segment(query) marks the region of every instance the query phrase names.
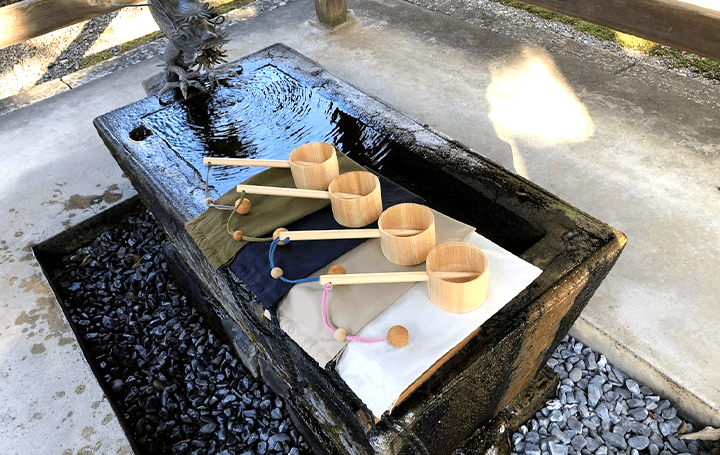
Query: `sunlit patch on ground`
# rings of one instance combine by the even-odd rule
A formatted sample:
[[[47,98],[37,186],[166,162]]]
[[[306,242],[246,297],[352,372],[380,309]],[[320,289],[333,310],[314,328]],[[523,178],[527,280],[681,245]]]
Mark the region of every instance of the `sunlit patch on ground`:
[[[491,69],[492,80],[487,89],[486,94],[490,108],[489,117],[499,137],[509,143],[513,150],[513,160],[516,172],[527,177],[527,171],[516,142],[520,138],[526,138],[539,145],[550,146],[560,143],[584,141],[590,137],[594,130],[593,123],[586,109],[560,73],[549,56],[538,50],[525,48],[517,59],[508,64],[502,63]]]

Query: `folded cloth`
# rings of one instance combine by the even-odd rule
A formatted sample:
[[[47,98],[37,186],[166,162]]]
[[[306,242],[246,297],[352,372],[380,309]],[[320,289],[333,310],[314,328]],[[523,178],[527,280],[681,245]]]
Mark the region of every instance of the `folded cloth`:
[[[259,237],[272,233],[276,228],[287,225],[329,205],[329,200],[259,195],[249,195],[253,207],[247,215],[234,215],[229,228],[233,230],[240,229],[246,236]],[[228,263],[236,254],[250,242],[234,241],[228,230],[228,218],[231,212],[214,208],[208,208],[199,216],[185,223],[186,229],[214,269]],[[295,188],[291,170],[273,168],[260,172],[241,183],[251,185],[258,185]],[[338,152],[339,171],[343,173],[367,169]],[[214,201],[216,204],[232,206],[240,196],[236,189],[232,189]]]
[[[410,290],[394,302],[389,308],[359,331],[358,336],[373,336],[395,324],[403,325],[409,332],[409,343],[401,348],[395,348],[388,343],[363,344],[349,343],[337,362],[337,371],[348,386],[376,417],[380,417],[384,412],[389,411],[410,392],[424,374],[434,371],[447,353],[479,330],[482,324],[499,311],[538,277],[542,270],[518,257],[477,233],[472,233],[464,241],[481,248],[487,257],[489,265],[488,296],[484,303],[476,309],[468,313],[456,314],[443,311],[433,304],[428,297],[427,282],[415,283]]]
[[[279,326],[302,348],[323,367],[340,353],[347,343],[346,341],[337,341],[324,324],[320,309],[323,286],[316,282],[297,284],[278,304],[277,313]],[[343,327],[350,336],[357,334],[411,288],[415,283],[377,283],[364,285],[334,286],[329,295],[329,317],[334,327]],[[382,254],[379,239],[371,239],[338,258],[334,263],[344,266],[348,273],[420,271],[425,270],[425,264],[408,267],[396,265],[388,261]],[[460,241],[474,232],[474,228],[433,210],[436,230],[436,240],[438,244],[450,241]],[[394,323],[370,332],[365,330],[364,337],[382,338]],[[325,267],[312,275],[326,274],[329,267]]]
[[[294,280],[306,277],[342,255],[366,241],[368,239],[343,239],[335,240],[292,241],[286,245],[276,247],[274,259],[275,265],[283,270],[283,277]],[[266,309],[273,307],[295,284],[273,279],[270,274],[269,252],[270,242],[250,243],[240,250],[229,265],[230,269],[258,298]],[[307,216],[284,226],[291,231],[312,230],[346,229],[335,221],[330,207],[326,207]],[[380,182],[383,210],[400,203],[414,203],[421,204],[425,201],[420,197],[378,174]],[[377,228],[377,222],[367,226],[368,229]]]

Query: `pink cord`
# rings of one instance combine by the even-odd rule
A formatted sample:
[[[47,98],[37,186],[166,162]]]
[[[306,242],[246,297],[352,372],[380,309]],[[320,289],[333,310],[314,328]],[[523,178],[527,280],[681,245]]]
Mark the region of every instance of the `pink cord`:
[[[348,336],[345,338],[349,341],[352,341],[364,343],[374,343],[387,341],[387,337],[379,338],[364,337],[352,336]]]
[[[335,329],[332,326],[329,319],[329,315],[328,300],[327,302],[329,291],[333,288],[332,283],[327,282],[324,286],[324,289],[322,297],[322,312],[323,320],[325,324],[329,331],[334,333]]]
[[[321,304],[323,321],[326,327],[331,333],[335,333],[335,329],[333,328],[329,318],[329,310],[328,299],[329,291],[333,288],[332,283],[327,282],[324,286],[324,289],[322,297],[322,306]],[[373,343],[387,341],[387,337],[379,338],[364,337],[352,336],[346,336],[346,341],[352,341],[364,343]]]

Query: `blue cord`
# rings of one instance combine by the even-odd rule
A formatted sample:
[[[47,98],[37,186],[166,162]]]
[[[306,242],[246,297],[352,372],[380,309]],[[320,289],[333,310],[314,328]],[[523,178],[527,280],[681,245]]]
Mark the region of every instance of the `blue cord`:
[[[269,262],[271,270],[275,268],[274,256],[277,246],[280,241],[287,244],[290,240],[289,237],[281,240],[279,236],[272,241],[269,250]],[[283,276],[280,276],[279,279],[287,283],[297,284],[301,283],[314,282],[318,282],[320,279],[320,277],[311,277],[303,278],[295,280],[288,279]]]

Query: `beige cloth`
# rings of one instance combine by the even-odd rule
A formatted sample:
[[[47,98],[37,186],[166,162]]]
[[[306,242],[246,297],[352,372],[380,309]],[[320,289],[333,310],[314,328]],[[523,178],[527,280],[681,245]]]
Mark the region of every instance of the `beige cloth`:
[[[325,326],[322,319],[321,306],[323,288],[318,282],[297,284],[279,303],[277,311],[278,321],[281,328],[313,358],[323,367],[343,350],[347,342],[340,342],[334,339],[333,334]],[[393,283],[391,284],[376,284],[335,286],[329,293],[329,313],[333,328],[343,327],[349,335],[356,335],[364,327],[384,311],[416,283]],[[379,239],[371,239],[337,259],[335,262],[316,272],[314,276],[325,274],[330,266],[337,264],[346,267],[347,273],[420,271],[425,270],[425,264],[411,267],[398,266],[388,261],[382,254]],[[452,219],[433,210],[436,228],[436,240],[438,244],[450,241],[460,241],[474,231],[473,227]],[[388,326],[384,332],[363,335],[367,337],[385,337]]]

